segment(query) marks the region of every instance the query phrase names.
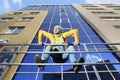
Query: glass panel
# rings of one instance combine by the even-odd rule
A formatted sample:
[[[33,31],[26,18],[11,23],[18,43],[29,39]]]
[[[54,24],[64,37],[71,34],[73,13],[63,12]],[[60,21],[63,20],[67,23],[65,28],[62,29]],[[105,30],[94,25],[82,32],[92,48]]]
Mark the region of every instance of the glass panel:
[[[13,33],[14,34],[18,34],[19,33],[24,29],[22,28],[16,28]]]
[[[33,17],[25,17],[27,18],[22,18],[21,22],[22,21],[24,22],[28,22],[32,21]]]
[[[3,33],[7,34],[17,34],[21,32],[24,28],[25,27],[9,27],[9,29]]]
[[[17,74],[19,75],[15,75],[17,76],[12,79],[15,80],[35,80],[36,74],[24,74],[24,76],[23,78],[23,74]]]
[[[14,18],[1,18],[0,21],[3,22],[7,22],[13,19]]]
[[[39,14],[39,12],[30,12],[30,14]]]
[[[8,46],[10,47],[5,47],[0,51],[4,52],[4,54],[0,54],[0,63],[7,63],[11,62],[12,64],[13,60],[12,59],[14,54],[17,49],[17,47],[16,47]],[[0,76],[5,76],[5,72],[7,71],[7,66],[5,65],[0,65]],[[15,56],[14,57],[15,59]]]
[[[60,25],[63,27],[64,31],[68,31],[72,29],[77,28],[79,31],[79,35],[80,45],[76,46],[75,45],[75,50],[79,52],[76,52],[77,58],[78,59],[82,56],[85,60],[85,65],[81,68],[79,73],[78,74],[74,74],[72,65],[68,66],[45,66],[45,70],[43,71],[39,71],[38,66],[32,66],[34,67],[29,66],[28,69],[24,66],[19,66],[19,70],[18,68],[17,72],[27,72],[33,71],[33,74],[34,72],[36,76],[32,76],[28,73],[29,77],[33,77],[30,79],[51,80],[61,80],[62,77],[63,79],[64,80],[97,80],[100,78],[102,79],[100,80],[104,80],[106,79],[105,76],[108,77],[109,80],[118,79],[120,78],[120,74],[118,73],[119,72],[120,72],[120,65],[115,65],[110,62],[118,62],[118,61],[109,50],[109,47],[105,45],[95,45],[95,43],[105,43],[101,38],[92,28],[82,17],[82,16],[77,13],[77,12],[72,6],[68,5],[67,6],[61,5],[42,5],[41,9],[39,10],[48,10],[48,14],[45,21],[40,27],[40,30],[44,30],[49,32],[52,33],[55,25]],[[31,63],[35,63],[34,59],[34,55],[36,54],[26,54],[26,55],[24,58],[23,63],[27,62]],[[40,51],[44,51],[44,50],[46,46],[31,46],[30,45],[29,50]],[[19,74],[17,74],[13,77],[15,77],[15,80],[18,80],[19,77],[18,76],[22,77],[22,79],[26,77],[26,76]],[[33,41],[33,43],[37,43],[38,36],[38,32]],[[43,37],[43,41],[47,43],[51,43],[50,42],[46,37]],[[68,42],[72,43],[74,40],[73,36],[68,39]],[[88,8],[91,10],[96,10],[94,9],[101,10],[102,10],[102,8]],[[51,58],[49,58],[48,63],[54,63]],[[104,50],[108,50],[108,52],[100,52]],[[69,60],[65,63],[70,63],[70,60]],[[62,17],[65,17],[63,18],[61,18],[60,14],[62,14]],[[63,20],[62,21],[60,24],[59,20]],[[107,65],[108,62],[112,64]],[[45,72],[48,74],[41,74]],[[112,70],[115,71],[116,71],[116,72],[112,72]],[[24,70],[24,67],[25,67],[26,70]],[[69,19],[70,21],[70,22],[68,21]],[[119,71],[117,72],[117,70],[119,70]],[[30,8],[29,6],[28,8]],[[61,12],[58,12],[59,11]],[[66,18],[67,17],[69,18]],[[84,52],[81,52],[82,51]],[[41,54],[40,55],[41,57]],[[62,72],[64,73],[61,73]]]
[[[18,15],[22,14],[22,12],[14,12],[14,15]]]
[[[16,28],[10,28],[4,33],[8,34],[12,33],[15,29]]]

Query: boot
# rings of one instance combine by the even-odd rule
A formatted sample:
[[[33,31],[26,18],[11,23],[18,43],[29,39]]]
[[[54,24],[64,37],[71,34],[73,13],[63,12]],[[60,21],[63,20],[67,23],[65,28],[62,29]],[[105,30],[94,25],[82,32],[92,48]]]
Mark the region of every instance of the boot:
[[[36,54],[34,58],[36,63],[46,63],[46,61],[41,60],[40,56],[37,54],[37,56]],[[38,65],[39,68],[42,72],[44,69],[44,65]]]
[[[83,65],[75,65],[73,66],[74,68],[74,72],[77,73],[79,72],[82,66]],[[84,58],[82,56],[78,61],[77,63],[84,63]]]

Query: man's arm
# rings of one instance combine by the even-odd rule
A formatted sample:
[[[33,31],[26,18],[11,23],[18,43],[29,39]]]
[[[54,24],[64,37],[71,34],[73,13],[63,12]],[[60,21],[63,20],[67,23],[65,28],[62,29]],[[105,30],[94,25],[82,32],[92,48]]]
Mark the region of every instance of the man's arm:
[[[38,43],[41,44],[42,44],[42,37],[44,36],[50,39],[51,42],[53,42],[53,35],[51,33],[41,30],[40,29],[38,36]]]
[[[73,35],[75,39],[74,44],[78,44],[79,42],[79,40],[78,29],[75,29],[71,30],[67,32],[63,33],[63,37],[66,38],[68,38]]]

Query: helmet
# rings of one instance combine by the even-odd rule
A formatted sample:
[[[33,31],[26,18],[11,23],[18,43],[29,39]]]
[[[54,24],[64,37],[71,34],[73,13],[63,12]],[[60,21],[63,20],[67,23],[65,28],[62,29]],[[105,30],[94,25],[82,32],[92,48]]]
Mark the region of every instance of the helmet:
[[[60,29],[61,33],[63,33],[63,28],[61,26],[57,25],[53,27],[56,28]]]

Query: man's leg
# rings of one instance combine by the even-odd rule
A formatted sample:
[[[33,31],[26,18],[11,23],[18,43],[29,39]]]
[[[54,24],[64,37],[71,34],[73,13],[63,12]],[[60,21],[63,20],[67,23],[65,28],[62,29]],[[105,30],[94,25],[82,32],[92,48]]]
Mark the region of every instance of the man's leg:
[[[64,57],[69,55],[69,60],[70,58],[71,63],[84,63],[84,59],[81,57],[78,61],[76,58],[76,54],[75,53],[65,53]],[[81,65],[75,65],[73,66],[75,73],[78,73],[79,72],[81,67],[83,66]],[[69,46],[66,50],[68,52],[68,51],[71,52],[75,52],[75,50],[73,46]]]
[[[50,52],[51,48],[51,46],[47,46],[44,51],[45,53],[44,52],[41,56],[41,60],[46,61],[46,63],[48,59],[50,55],[51,54],[45,52]]]
[[[40,58],[39,54],[36,54],[34,58],[36,63],[46,63],[48,59],[50,54],[43,53]],[[45,52],[49,52],[51,48],[51,46],[47,46],[45,50]],[[42,65],[38,65],[38,66],[40,70],[44,70],[44,66]]]
[[[69,58],[71,63],[73,63],[77,62],[77,61],[75,53],[64,53],[62,57],[63,57],[63,59],[70,57]],[[73,46],[69,46],[66,50],[66,52],[71,52],[75,51]]]

